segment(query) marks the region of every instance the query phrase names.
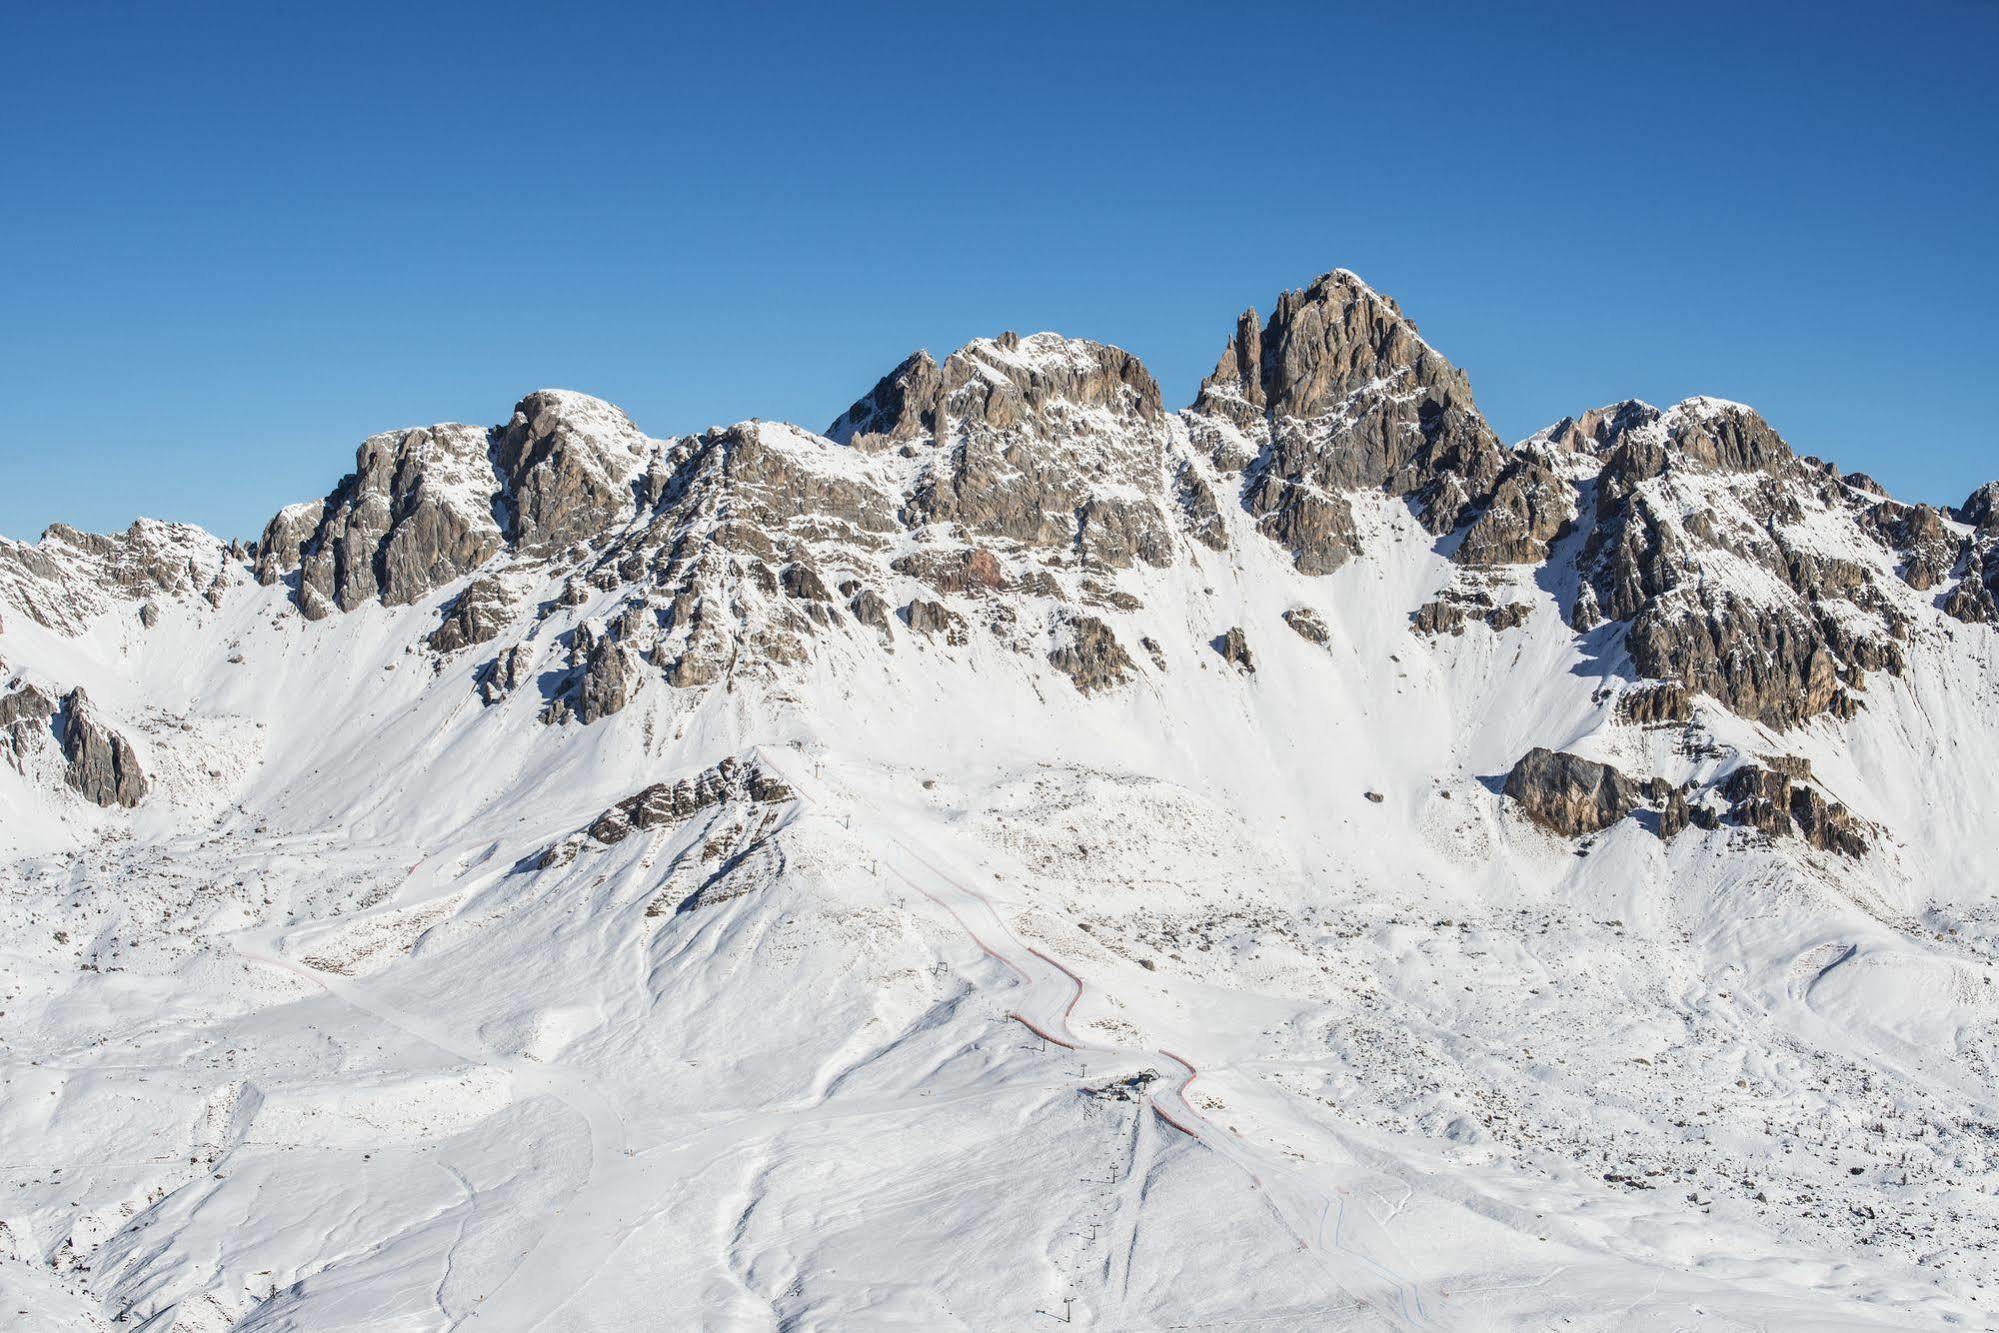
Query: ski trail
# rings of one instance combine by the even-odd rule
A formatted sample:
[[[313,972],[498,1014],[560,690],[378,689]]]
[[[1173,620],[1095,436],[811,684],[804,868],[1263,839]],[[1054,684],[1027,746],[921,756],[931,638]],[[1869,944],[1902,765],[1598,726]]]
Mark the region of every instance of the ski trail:
[[[1149,1105],[1158,1118],[1243,1171],[1279,1223],[1299,1245],[1326,1261],[1331,1279],[1342,1290],[1398,1326],[1416,1329],[1433,1327],[1414,1284],[1368,1252],[1393,1250],[1376,1226],[1366,1225],[1367,1237],[1349,1237],[1345,1190],[1316,1207],[1325,1192],[1280,1161],[1283,1190],[1274,1190],[1264,1181],[1258,1156],[1235,1135],[1213,1124],[1189,1101],[1188,1092],[1201,1073],[1190,1060],[1162,1048],[1121,1047],[1078,1038],[1069,1023],[1087,985],[1070,967],[1019,939],[988,896],[951,875],[894,834],[870,828],[871,839],[888,849],[881,864],[910,888],[945,911],[985,953],[1020,980],[1024,1002],[1007,1016],[1044,1039],[1067,1049],[1149,1057],[1178,1066],[1183,1074],[1168,1094],[1152,1094]],[[758,754],[785,778],[802,805],[822,806],[816,813],[844,820],[850,829],[857,810],[832,811],[833,801],[806,794],[808,786],[759,745]],[[1320,1218],[1329,1206],[1337,1209],[1338,1221],[1328,1239],[1323,1225],[1294,1225],[1293,1216]],[[893,862],[905,857],[943,892],[935,891]],[[1286,1208],[1285,1196],[1306,1195]],[[1365,1223],[1364,1214],[1355,1220],[1357,1230]],[[817,780],[808,785],[826,790]]]

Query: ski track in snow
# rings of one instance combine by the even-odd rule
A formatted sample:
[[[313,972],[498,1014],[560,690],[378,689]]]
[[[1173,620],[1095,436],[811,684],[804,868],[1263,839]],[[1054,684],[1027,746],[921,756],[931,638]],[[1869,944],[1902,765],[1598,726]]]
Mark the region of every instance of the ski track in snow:
[[[1017,1011],[1009,1015],[1047,1042],[1064,1048],[1143,1057],[1178,1066],[1184,1073],[1171,1093],[1173,1110],[1156,1094],[1149,1095],[1149,1105],[1162,1121],[1236,1167],[1302,1249],[1310,1248],[1329,1260],[1328,1272],[1339,1288],[1404,1328],[1432,1328],[1419,1292],[1404,1277],[1349,1242],[1344,1232],[1350,1193],[1344,1185],[1327,1192],[1280,1161],[1262,1160],[1236,1137],[1201,1114],[1187,1097],[1200,1072],[1190,1060],[1163,1048],[1116,1046],[1079,1038],[1070,1021],[1088,986],[1073,969],[1017,937],[993,901],[891,833],[869,828],[870,842],[906,857],[958,901],[954,903],[895,866],[889,867],[904,883],[947,913],[984,953],[1014,974],[1028,1004],[1042,1012],[1039,1020]],[[1274,1167],[1305,1194],[1324,1196],[1323,1212],[1337,1216],[1330,1233],[1324,1225],[1298,1228],[1265,1185],[1262,1172]],[[759,748],[759,754],[823,818],[845,818],[848,829],[858,811],[852,802],[827,801],[822,783],[819,798],[804,797],[805,780],[786,764],[775,763],[770,750]],[[1388,1248],[1377,1227],[1364,1223],[1371,1236],[1370,1250]],[[969,907],[988,927],[983,931],[974,926],[960,906]]]

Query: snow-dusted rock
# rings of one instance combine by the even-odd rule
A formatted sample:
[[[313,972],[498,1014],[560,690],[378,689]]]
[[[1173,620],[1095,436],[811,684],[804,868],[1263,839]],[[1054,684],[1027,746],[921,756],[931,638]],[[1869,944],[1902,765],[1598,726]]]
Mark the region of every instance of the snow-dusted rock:
[[[1569,838],[1598,833],[1623,819],[1643,802],[1643,793],[1635,782],[1612,766],[1536,746],[1515,763],[1505,779],[1504,791],[1532,821]]]

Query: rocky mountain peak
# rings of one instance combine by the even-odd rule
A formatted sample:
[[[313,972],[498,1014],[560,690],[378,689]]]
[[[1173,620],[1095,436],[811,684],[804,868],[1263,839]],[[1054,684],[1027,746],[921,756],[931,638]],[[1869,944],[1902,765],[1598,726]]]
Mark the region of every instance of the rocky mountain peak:
[[[917,438],[933,440],[937,432],[937,415],[942,395],[942,381],[938,366],[927,351],[918,350],[893,369],[825,431],[827,437],[841,444],[874,445],[901,444]]]
[[[656,448],[619,408],[594,397],[564,390],[540,390],[520,400],[507,424],[493,431],[493,464],[498,473],[511,526],[510,539],[526,550],[551,550],[596,534],[632,505],[631,484]]]
[[[1524,441],[1523,445],[1539,444],[1563,452],[1586,454],[1602,453],[1639,430],[1652,426],[1663,416],[1659,409],[1641,400],[1628,400],[1588,410],[1579,417],[1567,417]]]
[[[1685,399],[1666,412],[1661,421],[1668,442],[1684,457],[1702,465],[1729,472],[1772,471],[1792,462],[1795,456],[1789,446],[1759,414],[1746,405],[1712,397],[1701,396]]]
[[[1043,331],[1026,337],[1010,333],[969,343],[947,360],[944,369],[946,393],[953,409],[1004,429],[1058,404],[1151,421],[1162,415],[1160,389],[1138,358],[1120,348]]]
[[[1333,270],[1303,289],[1284,292],[1260,329],[1253,309],[1246,312],[1191,409],[1198,436],[1220,467],[1247,469],[1252,480],[1244,503],[1266,533],[1290,549],[1300,570],[1321,575],[1339,567],[1359,549],[1351,509],[1340,493],[1375,489],[1410,498],[1432,531],[1446,533],[1469,517],[1479,497],[1488,495],[1504,466],[1504,450],[1474,405],[1466,377],[1427,343],[1397,305],[1346,270]]]
[[[565,390],[540,390],[520,400],[507,424],[490,429],[454,423],[390,432],[371,437],[357,448],[355,469],[321,502],[290,505],[273,517],[257,546],[258,580],[269,585],[297,571],[297,605],[311,619],[374,601],[405,605],[475,569],[508,545],[527,552],[549,552],[599,533],[634,508],[634,481],[657,449],[621,411],[604,401]]]
[[[1158,384],[1137,358],[1119,348],[1047,332],[1022,337],[1011,332],[966,343],[938,367],[924,351],[911,355],[836,420],[826,434],[837,442],[867,445],[950,442],[953,430],[984,429],[1058,435],[1068,433],[1068,423],[1049,419],[1086,411],[1106,412],[1111,418],[1156,422],[1163,414]]]
[[[1387,380],[1406,379],[1446,406],[1472,411],[1470,389],[1461,374],[1430,347],[1397,305],[1347,270],[1333,270],[1306,287],[1281,293],[1272,315],[1255,340],[1257,387],[1243,396],[1262,403],[1273,417],[1309,420],[1346,405],[1355,394]],[[1237,335],[1216,370],[1234,369],[1239,378],[1249,362],[1242,335],[1252,312],[1239,321]]]
[[[1957,509],[1954,514],[1958,521],[1979,530],[1983,534],[1999,535],[1999,481],[1988,482],[1974,490]]]

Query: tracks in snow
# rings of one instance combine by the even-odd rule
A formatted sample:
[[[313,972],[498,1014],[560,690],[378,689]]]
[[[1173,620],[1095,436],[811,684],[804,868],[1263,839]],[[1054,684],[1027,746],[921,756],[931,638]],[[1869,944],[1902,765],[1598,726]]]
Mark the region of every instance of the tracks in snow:
[[[881,864],[911,889],[944,911],[986,954],[1018,979],[1022,1000],[1008,1016],[1049,1043],[1069,1049],[1141,1057],[1176,1066],[1183,1074],[1169,1092],[1150,1094],[1147,1102],[1157,1119],[1209,1149],[1242,1172],[1284,1230],[1323,1262],[1338,1288],[1400,1328],[1437,1328],[1415,1285],[1376,1255],[1393,1256],[1393,1247],[1359,1207],[1348,1208],[1348,1191],[1338,1186],[1329,1191],[1281,1159],[1258,1153],[1233,1133],[1206,1119],[1187,1095],[1201,1072],[1193,1062],[1167,1049],[1120,1046],[1079,1038],[1070,1021],[1088,986],[1069,966],[1019,939],[988,896],[955,877],[895,835],[871,827],[869,841],[884,853]],[[758,754],[782,775],[802,804],[822,807],[816,813],[845,820],[849,829],[858,810],[833,808],[839,802],[805,794],[808,786],[824,789],[816,780],[809,784],[759,747]],[[1120,1262],[1120,1286],[1128,1284],[1130,1256]],[[1135,1244],[1135,1227],[1126,1244]]]

